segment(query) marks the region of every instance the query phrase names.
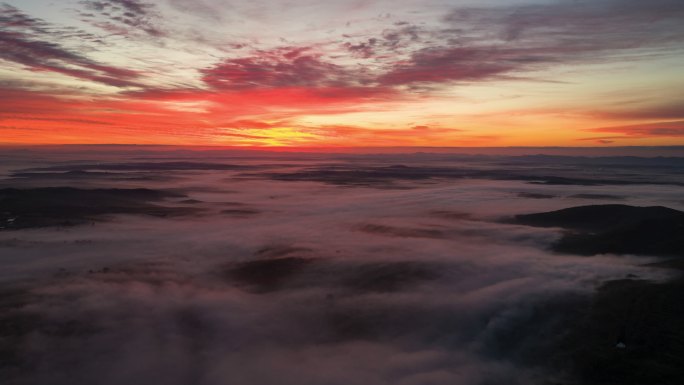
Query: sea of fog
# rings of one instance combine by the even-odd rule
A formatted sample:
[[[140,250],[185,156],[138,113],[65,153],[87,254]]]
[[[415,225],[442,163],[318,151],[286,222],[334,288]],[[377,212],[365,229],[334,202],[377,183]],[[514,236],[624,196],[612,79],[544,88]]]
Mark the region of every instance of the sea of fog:
[[[593,204],[659,205],[684,211],[682,158],[604,158],[430,154],[333,155],[172,151],[54,151],[4,150],[0,164],[0,191],[65,187],[77,190],[112,189],[146,189],[170,193],[150,205],[179,210],[151,216],[148,208],[98,214],[84,219],[13,228],[22,219],[5,217],[0,234],[0,373],[13,384],[151,384],[324,385],[530,384],[562,383],[572,376],[563,369],[564,353],[557,348],[573,321],[573,310],[582,306],[602,283],[631,276],[658,282],[671,278],[672,271],[644,266],[660,258],[635,255],[574,256],[551,252],[549,246],[561,237],[562,229],[531,227],[510,223],[511,216]]]

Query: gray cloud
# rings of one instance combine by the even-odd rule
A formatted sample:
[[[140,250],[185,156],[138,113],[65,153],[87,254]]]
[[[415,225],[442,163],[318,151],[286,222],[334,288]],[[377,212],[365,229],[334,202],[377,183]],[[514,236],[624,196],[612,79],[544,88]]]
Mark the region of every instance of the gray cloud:
[[[568,1],[564,0],[547,4],[484,8],[466,8],[456,9],[444,19],[453,24],[477,25],[490,31],[499,31],[498,39],[514,44],[532,44],[560,52],[616,50],[630,48],[656,49],[664,45],[681,43],[684,33],[684,29],[678,21],[684,16],[684,6],[677,0],[655,0],[647,3],[635,0],[612,0],[599,2],[585,1]]]
[[[86,10],[86,12],[80,12],[81,17],[94,25],[119,34],[129,34],[131,28],[135,31],[139,31],[154,37],[160,37],[166,35],[157,23],[159,22],[155,8],[155,4],[137,0],[108,0],[98,1],[86,0],[80,2]],[[103,19],[107,22],[99,21]]]
[[[0,58],[8,61],[17,63],[36,71],[49,71],[117,87],[127,87],[139,85],[135,82],[139,74],[134,71],[103,64],[89,58],[83,54],[54,42],[55,37],[62,37],[67,38],[75,35],[79,40],[85,37],[93,39],[92,35],[74,30],[56,30],[49,24],[41,20],[30,17],[10,5],[4,4],[0,8],[0,27]]]
[[[419,40],[420,33],[430,40],[413,45],[409,57],[390,64],[385,72],[378,77],[378,83],[385,85],[437,84],[453,82],[485,81],[507,77],[521,76],[522,73],[569,63],[593,63],[610,61],[618,57],[622,60],[628,57],[634,60],[680,53],[681,44],[684,40],[684,29],[680,21],[684,15],[684,6],[677,0],[661,0],[647,3],[634,0],[613,0],[603,2],[581,1],[563,1],[547,4],[482,8],[456,8],[444,18],[444,22],[453,27],[444,29],[434,28],[429,30],[407,29],[384,33],[383,37],[394,36],[398,42],[400,36],[409,36],[411,40]],[[346,45],[352,53],[365,57],[376,55],[375,48],[380,40],[375,38],[364,42]]]

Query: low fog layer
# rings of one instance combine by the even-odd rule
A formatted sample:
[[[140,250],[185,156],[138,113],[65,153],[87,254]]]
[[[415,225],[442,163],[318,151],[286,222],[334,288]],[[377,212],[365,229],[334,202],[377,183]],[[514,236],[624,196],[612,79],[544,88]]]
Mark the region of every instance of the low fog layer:
[[[574,377],[565,347],[574,324],[604,282],[625,278],[664,282],[676,275],[672,270],[647,266],[665,260],[657,256],[601,254],[589,257],[551,251],[564,234],[560,227],[530,227],[511,220],[515,215],[544,212],[589,204],[619,204],[683,209],[681,159],[457,156],[453,155],[375,156],[346,155],[218,156],[208,158],[140,153],[128,162],[84,153],[44,155],[28,158],[11,155],[0,185],[0,196],[7,204],[0,215],[0,256],[3,266],[0,276],[0,375],[17,384],[326,384],[527,384],[572,381]],[[22,195],[24,212],[6,200],[17,199],[16,189],[34,194],[73,191],[56,202]],[[60,219],[45,223],[23,222],[22,215],[47,213]],[[93,191],[116,191],[117,197],[104,202],[93,200]],[[127,199],[137,191],[157,192],[134,205]],[[78,221],[67,221],[72,207],[88,208]],[[612,349],[620,328],[604,342]]]

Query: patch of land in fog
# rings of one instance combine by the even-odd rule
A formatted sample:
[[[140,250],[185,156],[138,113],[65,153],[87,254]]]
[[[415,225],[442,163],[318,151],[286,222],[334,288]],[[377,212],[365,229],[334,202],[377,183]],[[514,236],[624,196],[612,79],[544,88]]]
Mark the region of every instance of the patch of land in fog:
[[[517,215],[513,220],[517,223],[545,227],[560,227],[571,230],[552,246],[554,251],[584,255],[591,255],[611,253],[618,254],[633,254],[684,257],[684,212],[660,206],[648,207],[637,207],[625,205],[613,204],[611,205],[595,205],[574,207],[546,213],[526,214]]]
[[[52,187],[48,188],[18,189],[10,188],[0,189],[0,230],[17,230],[31,228],[58,226],[73,226],[99,220],[105,215],[112,214],[135,214],[161,217],[188,214],[196,210],[183,207],[171,207],[155,204],[169,198],[176,198],[184,196],[174,192],[146,189],[83,189],[68,187]]]

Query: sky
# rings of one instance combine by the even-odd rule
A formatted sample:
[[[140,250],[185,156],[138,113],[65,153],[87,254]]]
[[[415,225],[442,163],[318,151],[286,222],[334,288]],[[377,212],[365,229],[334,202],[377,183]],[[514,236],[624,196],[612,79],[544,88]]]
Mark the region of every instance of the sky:
[[[356,147],[411,146],[429,147],[470,146],[649,146],[684,145],[684,1],[678,0],[448,0],[251,1],[235,0],[15,0],[0,2],[0,144],[155,144],[266,147]]]

